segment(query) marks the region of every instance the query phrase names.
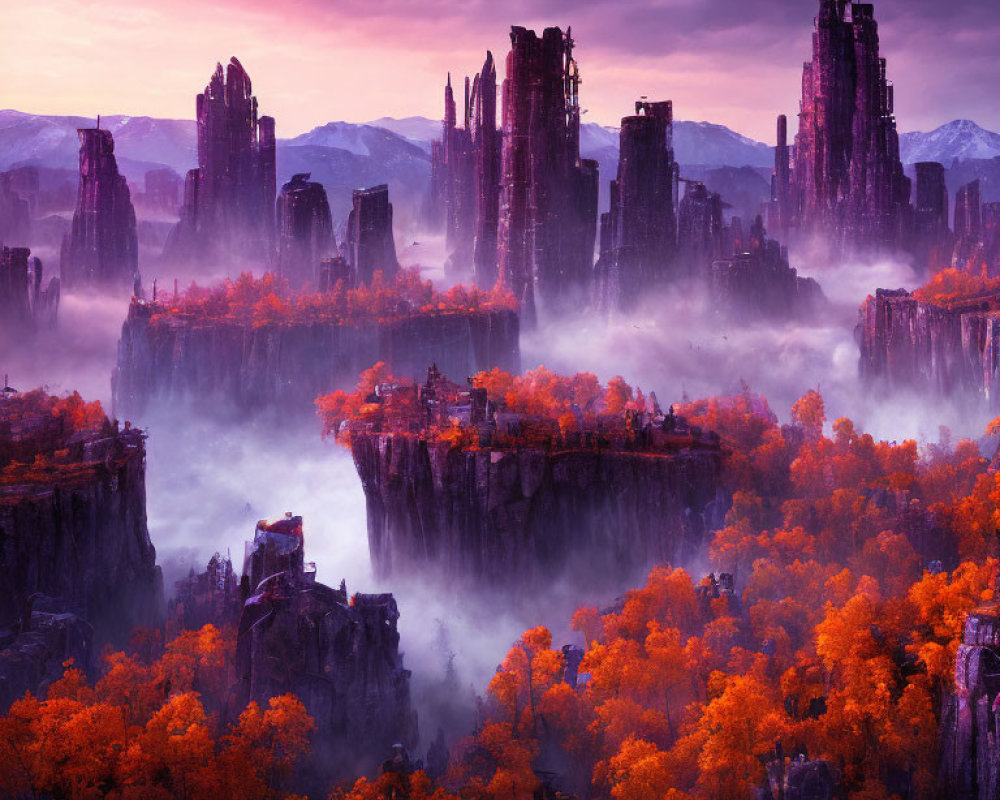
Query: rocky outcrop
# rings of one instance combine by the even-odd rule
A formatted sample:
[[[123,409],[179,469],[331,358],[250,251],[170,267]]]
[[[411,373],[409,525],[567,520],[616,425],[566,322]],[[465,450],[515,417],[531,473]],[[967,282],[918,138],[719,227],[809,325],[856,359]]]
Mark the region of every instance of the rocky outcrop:
[[[975,274],[985,274],[991,277],[1000,276],[1000,202],[982,204],[981,199],[981,188],[979,179],[961,187],[956,194],[954,225],[955,225],[954,248],[951,257],[951,265]]]
[[[169,604],[167,615],[168,625],[180,630],[198,630],[208,623],[220,628],[235,625],[238,621],[247,587],[241,587],[229,557],[215,553],[208,562],[205,572],[195,573],[192,567],[188,577],[175,583],[175,593]]]
[[[99,641],[123,637],[134,625],[154,623],[159,616],[162,597],[162,581],[146,526],[144,434],[135,429],[118,430],[108,422],[98,434],[65,433],[60,419],[49,414],[25,413],[18,399],[0,403],[0,463],[7,467],[0,482],[0,592],[0,626],[14,624],[23,614],[27,597],[39,592],[56,599],[64,611],[77,613],[95,627]]]
[[[71,231],[64,239],[60,263],[61,279],[66,286],[131,286],[138,270],[138,243],[135,214],[126,179],[118,171],[111,131],[95,128],[78,130],[80,141],[79,173],[80,177],[77,203]]]
[[[821,235],[838,250],[893,249],[907,243],[911,223],[910,180],[903,174],[894,114],[893,86],[887,81],[885,60],[880,57],[878,29],[872,5],[841,0],[820,0],[813,38],[812,58],[804,64],[798,131],[788,193],[778,197],[786,203],[779,216],[794,230]]]
[[[28,198],[22,197],[17,190],[15,177],[12,172],[2,172],[0,176],[0,242],[9,242],[17,244],[26,244],[31,231],[31,210]]]
[[[518,317],[515,311],[497,310],[463,313],[417,312],[392,319],[353,324],[329,322],[254,325],[250,323],[201,320],[158,313],[158,307],[134,299],[122,329],[113,384],[116,414],[134,417],[143,413],[151,403],[190,400],[205,408],[237,409],[245,414],[277,409],[284,415],[313,414],[315,397],[334,390],[353,388],[361,371],[384,360],[397,375],[421,374],[434,361],[455,375],[468,375],[497,366],[517,373],[520,367]]]
[[[257,264],[269,264],[274,250],[274,208],[276,189],[276,174],[274,118],[258,115],[257,97],[253,96],[250,78],[238,60],[232,57],[224,72],[220,63],[203,93],[198,95],[196,104],[198,167],[187,173],[180,221],[171,233],[164,250],[165,257],[182,260],[207,259],[240,260],[251,259]]]
[[[27,604],[23,618],[12,628],[0,631],[0,714],[4,714],[13,702],[21,698],[27,692],[43,696],[49,685],[63,676],[66,662],[71,661],[75,667],[87,671],[93,666],[94,648],[94,630],[88,623],[77,615],[61,611],[59,603],[43,596],[33,596]]]
[[[944,166],[937,162],[922,162],[916,164],[916,202],[914,212],[913,245],[917,268],[932,274],[949,265],[953,239],[949,224],[949,203]]]
[[[0,341],[19,341],[39,328],[53,326],[56,321],[60,296],[60,282],[58,278],[51,278],[45,283],[42,261],[37,257],[31,258],[28,248],[10,248],[0,245]]]
[[[541,296],[551,308],[579,302],[581,293],[590,291],[597,224],[598,170],[596,161],[581,159],[579,147],[579,70],[573,55],[574,42],[570,29],[546,28],[540,38],[534,31],[515,26],[511,30],[511,49],[507,57],[503,94],[503,134],[499,232],[498,239],[500,276],[521,304],[522,313],[530,324],[535,318],[534,286],[537,281]]]
[[[534,447],[465,449],[411,435],[352,430],[349,442],[366,496],[371,557],[377,573],[384,576],[426,572],[457,586],[474,583],[515,590],[565,581],[577,588],[613,585],[637,576],[655,562],[688,563],[702,553],[707,534],[726,510],[719,477],[721,454],[709,439],[671,453],[631,450],[593,443],[559,452]]]
[[[335,248],[332,219],[326,192],[322,184],[309,181],[310,173],[295,174],[282,188],[276,206],[278,245],[278,272],[287,279],[291,288],[299,288],[307,284],[317,287],[319,281],[319,270],[321,261],[332,254]]]
[[[345,777],[374,768],[373,754],[388,752],[394,744],[413,746],[417,735],[417,720],[410,703],[409,671],[404,669],[396,624],[400,614],[392,594],[348,594],[344,583],[336,590],[315,581],[314,565],[304,570],[302,518],[288,514],[281,521],[258,524],[245,568],[253,589],[243,608],[238,630],[236,708],[242,709],[249,700],[266,705],[269,698],[291,692],[300,699],[317,724],[312,753],[325,772]]]
[[[348,219],[347,240],[348,260],[358,283],[369,284],[378,270],[386,280],[391,280],[399,270],[393,234],[393,208],[389,200],[389,190],[387,184],[370,188],[355,190],[352,197],[353,206]]]
[[[989,800],[1000,794],[1000,757],[997,700],[1000,690],[1000,607],[991,603],[968,614],[965,623],[963,638],[956,655],[954,689],[942,704],[941,725],[942,762],[941,779],[946,796],[955,800]]]
[[[907,389],[944,395],[964,395],[981,398],[995,408],[1000,398],[1000,374],[997,367],[997,354],[1000,350],[1000,312],[994,311],[996,298],[983,296],[949,308],[919,300],[904,290],[879,289],[861,306],[857,335],[860,351],[859,369],[861,377],[870,387],[885,390]]]

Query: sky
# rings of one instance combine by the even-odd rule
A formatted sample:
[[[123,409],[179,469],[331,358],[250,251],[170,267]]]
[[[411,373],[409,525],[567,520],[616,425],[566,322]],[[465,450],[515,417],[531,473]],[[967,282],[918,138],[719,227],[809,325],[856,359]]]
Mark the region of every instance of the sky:
[[[673,100],[677,119],[717,121],[761,141],[773,142],[775,115],[797,113],[802,63],[809,55],[815,0],[372,0],[0,0],[6,32],[0,54],[0,107],[44,114],[121,114],[192,118],[195,94],[205,86],[216,63],[237,55],[251,76],[262,112],[276,117],[279,137],[291,137],[332,120],[367,121],[383,116],[442,116],[444,74],[466,75],[480,69],[486,48],[494,50],[502,74],[510,24],[536,28],[572,25],[582,77],[581,98],[586,120],[615,126],[638,96]],[[889,76],[896,86],[896,109],[900,131],[929,130],[954,118],[970,118],[987,128],[1000,130],[1000,59],[994,55],[1000,36],[999,0],[877,0],[876,11]]]

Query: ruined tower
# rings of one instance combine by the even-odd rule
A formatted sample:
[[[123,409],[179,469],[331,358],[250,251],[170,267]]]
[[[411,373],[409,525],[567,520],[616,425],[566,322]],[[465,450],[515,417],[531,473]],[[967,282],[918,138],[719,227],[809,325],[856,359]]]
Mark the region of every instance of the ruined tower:
[[[180,221],[168,241],[165,251],[171,257],[189,259],[211,257],[225,259],[254,259],[258,264],[270,262],[274,247],[274,207],[276,186],[274,118],[258,115],[258,107],[249,76],[236,58],[232,58],[225,71],[219,63],[204,93],[198,95],[196,103],[198,167],[188,172]]]
[[[315,288],[319,283],[319,270],[321,261],[332,254],[335,247],[331,213],[326,192],[322,184],[309,181],[310,173],[295,174],[290,181],[283,186],[276,204],[276,213],[278,237],[278,269],[293,288],[299,288],[308,283]]]
[[[821,234],[837,250],[885,249],[901,246],[910,220],[910,181],[903,173],[894,114],[893,89],[886,76],[886,62],[879,54],[879,37],[872,4],[830,0],[821,0],[812,41],[812,59],[804,64],[798,132],[790,184],[789,226],[806,234]]]
[[[357,283],[370,283],[376,271],[381,271],[385,279],[392,281],[399,269],[396,253],[392,226],[393,208],[389,200],[388,185],[380,185],[372,188],[355,190],[352,197],[353,206],[349,216],[347,235],[348,258]]]
[[[597,163],[579,158],[579,70],[573,55],[574,43],[569,29],[547,28],[539,39],[535,32],[516,26],[511,29],[511,49],[507,57],[503,96],[503,139],[498,247],[501,279],[519,300],[525,320],[532,321],[535,315],[535,281],[545,302],[552,307],[569,303],[576,293],[587,288],[592,272],[597,213],[598,176]]]
[[[77,130],[80,140],[78,197],[71,230],[63,240],[61,258],[61,279],[67,286],[131,286],[138,267],[138,246],[135,215],[126,178],[119,174],[111,132],[98,128]]]
[[[611,206],[607,219],[602,219],[601,257],[597,269],[602,306],[627,308],[633,306],[643,290],[663,281],[672,269],[676,243],[675,214],[673,199],[674,156],[672,144],[673,121],[671,101],[651,102],[640,100],[635,103],[635,114],[621,119],[619,162],[617,177],[611,184]]]
[[[937,162],[922,162],[916,164],[916,200],[914,212],[914,245],[917,269],[925,269],[929,272],[935,272],[946,266],[951,252],[952,237],[949,227],[949,205],[944,166]]]

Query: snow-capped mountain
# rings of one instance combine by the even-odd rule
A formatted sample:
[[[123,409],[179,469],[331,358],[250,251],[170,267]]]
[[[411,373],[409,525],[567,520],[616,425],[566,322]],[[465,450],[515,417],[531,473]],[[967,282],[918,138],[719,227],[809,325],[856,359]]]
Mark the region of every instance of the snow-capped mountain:
[[[971,120],[954,120],[928,133],[918,132],[905,133],[900,135],[901,156],[904,163],[915,163],[923,161],[937,161],[948,167],[957,159],[990,159],[1000,156],[1000,134],[984,129]]]

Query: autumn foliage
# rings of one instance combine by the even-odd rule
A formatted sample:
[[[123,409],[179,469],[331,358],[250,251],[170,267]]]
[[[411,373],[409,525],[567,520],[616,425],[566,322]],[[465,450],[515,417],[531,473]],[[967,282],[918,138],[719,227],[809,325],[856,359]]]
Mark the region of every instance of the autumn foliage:
[[[447,786],[465,798],[528,797],[539,782],[533,770],[541,754],[566,767],[558,780],[582,797],[743,800],[765,783],[764,767],[781,741],[785,754],[803,753],[828,761],[848,797],[936,797],[941,706],[951,682],[965,614],[992,597],[998,567],[995,531],[1000,525],[1000,482],[970,441],[919,448],[915,442],[878,442],[844,418],[828,423],[820,394],[811,391],[793,407],[793,424],[782,427],[763,399],[746,391],[740,396],[688,404],[681,413],[720,432],[729,449],[726,475],[735,497],[724,527],[715,534],[710,556],[717,570],[733,575],[735,592],[713,580],[698,581],[685,570],[662,565],[651,572],[646,584],[609,609],[579,608],[571,622],[585,648],[575,689],[565,677],[570,664],[545,627],[528,630],[512,648],[489,686],[488,712],[481,728],[455,752]]]
[[[231,668],[233,635],[208,626],[198,631],[185,632],[167,646],[159,658],[147,662],[141,654],[111,653],[105,657],[104,675],[92,686],[81,671],[69,662],[63,678],[50,686],[44,700],[28,695],[14,703],[5,717],[0,718],[0,797],[27,797],[150,799],[275,798],[288,796],[283,790],[296,765],[308,751],[313,722],[300,701],[290,694],[271,699],[265,709],[252,702],[229,724],[224,723],[227,671]]]
[[[455,286],[445,292],[435,290],[430,281],[421,280],[418,269],[402,269],[390,283],[378,271],[370,284],[348,290],[340,280],[331,291],[321,293],[293,292],[283,278],[271,272],[255,279],[251,273],[244,273],[234,280],[228,278],[219,286],[208,288],[193,284],[181,294],[151,303],[153,322],[185,321],[193,323],[228,322],[253,325],[322,323],[351,324],[399,319],[421,314],[472,314],[517,308],[513,296],[501,288],[485,291],[475,287]]]
[[[914,296],[919,300],[948,308],[953,308],[979,301],[992,309],[1000,308],[1000,278],[989,278],[982,273],[978,274],[970,271],[948,267],[940,271],[924,286],[914,292]]]

